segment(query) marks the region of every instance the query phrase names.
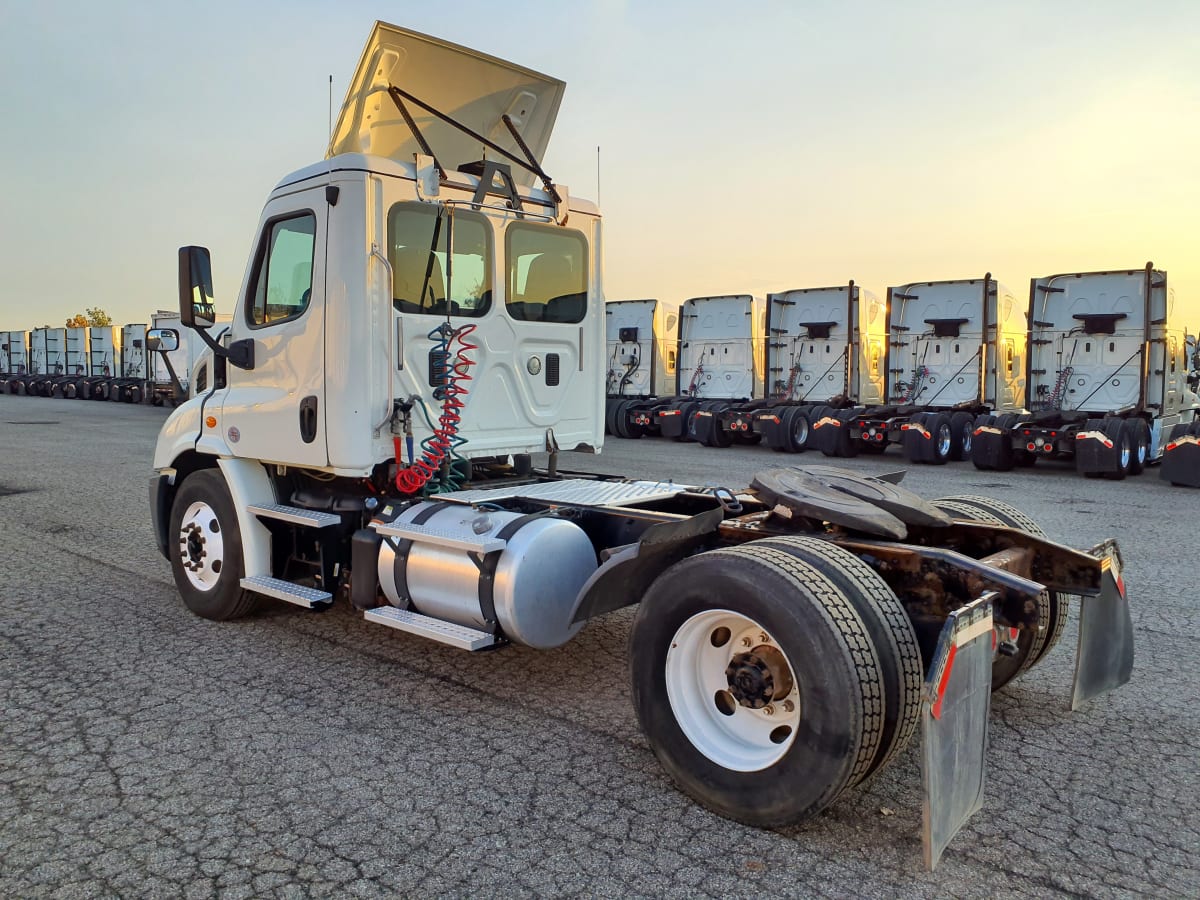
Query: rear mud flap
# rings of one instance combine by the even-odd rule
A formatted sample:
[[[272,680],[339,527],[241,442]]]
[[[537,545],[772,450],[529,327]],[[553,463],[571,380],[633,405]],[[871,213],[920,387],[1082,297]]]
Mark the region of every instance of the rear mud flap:
[[[688,438],[693,441],[707,445],[713,437],[716,431],[720,430],[722,426],[715,412],[706,409],[697,411],[688,424]]]
[[[1073,711],[1084,703],[1128,682],[1131,676],[1134,654],[1132,622],[1122,574],[1120,554],[1115,542],[1110,540],[1089,551],[1102,560],[1101,589],[1099,595],[1083,597],[1081,603],[1078,646],[1071,706]]]
[[[660,411],[657,416],[657,421],[660,428],[661,435],[666,438],[676,439],[682,436],[686,427],[685,417],[679,408],[674,408]]]
[[[1109,437],[1100,431],[1081,431],[1076,436],[1075,448],[1076,468],[1079,473],[1113,474],[1119,470],[1118,451]]]
[[[1166,444],[1162,458],[1161,478],[1176,486],[1200,487],[1200,437],[1185,434],[1174,438]]]
[[[966,821],[982,806],[991,691],[992,663],[993,601],[998,595],[988,591],[982,597],[951,613],[942,629],[924,686],[921,717],[922,745],[923,826],[922,837],[925,864],[932,872],[944,850]]]

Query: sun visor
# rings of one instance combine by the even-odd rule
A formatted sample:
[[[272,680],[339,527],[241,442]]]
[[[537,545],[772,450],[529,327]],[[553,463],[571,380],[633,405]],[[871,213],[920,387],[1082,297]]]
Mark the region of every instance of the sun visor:
[[[491,56],[438,39],[377,21],[353,76],[326,157],[358,152],[410,163],[421,149],[387,90],[392,84],[454,119],[524,160],[524,154],[501,119],[506,113],[539,161],[544,157],[565,87],[564,82]],[[409,111],[441,165],[449,172],[490,155],[476,140],[410,102]],[[535,176],[515,165],[512,174],[518,184],[528,186]]]

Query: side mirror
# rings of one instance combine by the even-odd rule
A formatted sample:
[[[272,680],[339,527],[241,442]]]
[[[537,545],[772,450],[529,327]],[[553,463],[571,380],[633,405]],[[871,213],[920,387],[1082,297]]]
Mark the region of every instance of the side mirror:
[[[178,332],[169,328],[157,328],[148,330],[146,338],[146,348],[151,352],[171,352],[177,350],[179,345]]]
[[[207,247],[187,246],[179,249],[179,291],[181,324],[190,328],[207,328],[215,324],[215,307],[213,296],[210,256]]]

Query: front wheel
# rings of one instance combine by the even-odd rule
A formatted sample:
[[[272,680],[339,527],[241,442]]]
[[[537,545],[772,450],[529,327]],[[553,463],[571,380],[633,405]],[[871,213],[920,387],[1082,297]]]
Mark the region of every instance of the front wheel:
[[[243,570],[240,531],[232,500],[219,469],[204,469],[191,474],[182,483],[172,505],[168,538],[170,559],[176,584],[186,607],[198,616],[215,620],[227,620],[244,616],[253,609],[257,598],[240,587]]]
[[[879,659],[862,621],[850,603],[817,568],[778,550],[745,547],[701,553],[669,568],[651,586],[638,610],[631,637],[630,660],[633,698],[639,721],[658,759],[680,788],[717,814],[754,826],[769,827],[797,822],[815,815],[868,771],[879,749],[883,727],[883,693]]]

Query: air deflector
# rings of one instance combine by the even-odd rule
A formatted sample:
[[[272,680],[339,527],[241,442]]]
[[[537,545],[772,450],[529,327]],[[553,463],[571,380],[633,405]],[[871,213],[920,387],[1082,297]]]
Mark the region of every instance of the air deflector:
[[[526,157],[502,119],[507,115],[537,160],[544,157],[565,87],[562,81],[492,56],[382,22],[376,22],[353,76],[328,148],[327,157],[348,153],[364,153],[411,163],[421,147],[387,90],[393,85],[416,97],[521,158]],[[489,155],[473,137],[414,105],[411,110],[415,123],[442,165],[451,171]],[[516,167],[512,176],[521,186],[532,184],[533,174]]]

